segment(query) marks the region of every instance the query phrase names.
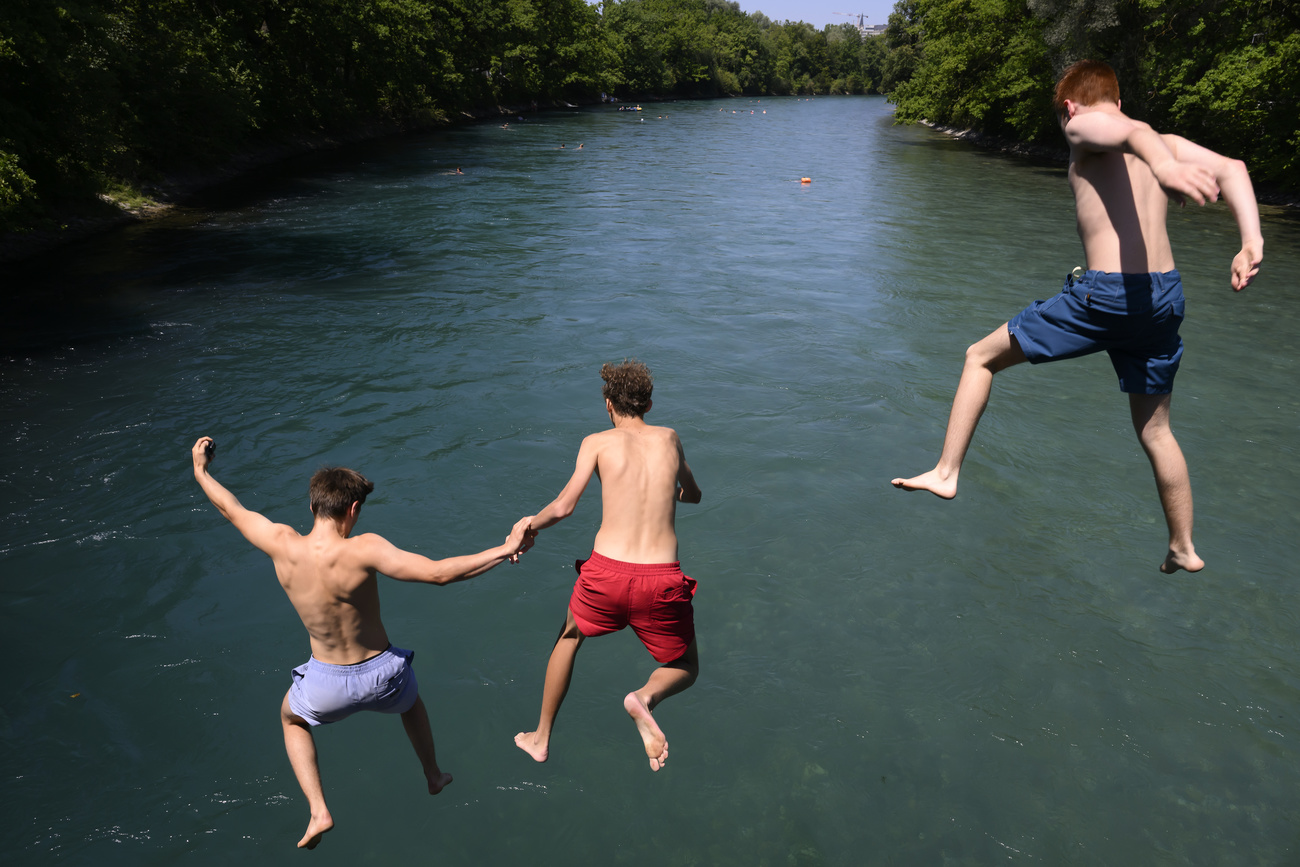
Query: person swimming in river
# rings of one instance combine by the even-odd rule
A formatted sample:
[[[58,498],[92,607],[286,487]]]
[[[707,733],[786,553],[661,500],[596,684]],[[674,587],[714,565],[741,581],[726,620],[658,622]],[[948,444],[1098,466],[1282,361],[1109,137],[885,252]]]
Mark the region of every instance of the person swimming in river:
[[[687,463],[679,436],[671,428],[647,425],[643,416],[651,409],[652,377],[645,364],[633,360],[602,366],[604,406],[614,428],[586,436],[579,450],[575,472],[557,498],[530,520],[533,535],[570,515],[593,476],[601,479],[602,519],[589,559],[575,563],[578,574],[563,625],[547,664],[538,728],[515,735],[515,744],[538,762],[547,762],[553,725],[571,680],[576,654],[586,638],[607,634],[629,625],[660,665],[641,688],[626,694],[622,705],[635,724],[653,772],[663,768],[668,758],[668,741],[651,713],[661,701],[688,688],[697,679],[699,666],[692,605],[696,582],[682,573],[674,524],[676,503],[700,503],[702,494]]]
[[[1106,350],[1129,402],[1133,426],[1152,466],[1168,530],[1168,550],[1160,566],[1161,572],[1198,571],[1205,565],[1192,544],[1193,504],[1188,467],[1169,424],[1172,384],[1184,349],[1178,333],[1184,310],[1184,297],[1166,228],[1168,201],[1190,198],[1200,206],[1222,195],[1233,212],[1242,243],[1231,264],[1230,283],[1236,292],[1248,287],[1258,272],[1264,251],[1257,205],[1246,166],[1175,135],[1162,134],[1121,112],[1118,83],[1112,68],[1101,62],[1084,60],[1067,68],[1056,85],[1054,107],[1070,149],[1069,176],[1087,268],[1072,271],[1057,297],[1035,303],[968,349],[936,468],[918,476],[891,480],[899,490],[928,491],[948,500],[956,495],[960,469],[998,372],[1025,361],[1037,364]]]
[[[391,645],[380,617],[377,572],[401,581],[445,584],[482,575],[506,560],[513,562],[531,546],[527,517],[517,522],[502,545],[471,555],[434,560],[399,549],[377,534],[351,535],[373,484],[356,471],[339,467],[321,469],[311,477],[308,502],[315,522],[308,536],[242,506],[237,498],[209,474],[214,440],[204,435],[192,447],[193,474],[208,498],[248,541],[271,558],[278,579],[308,633],[311,647],[310,661],[293,670],[292,681],[279,709],[286,751],[299,784],[309,803],[311,820],[297,847],[313,849],[334,825],[323,791],[311,727],[336,722],[362,709],[398,715],[421,764],[431,796],[438,794],[454,780],[437,762],[429,720],[411,664],[414,653]]]

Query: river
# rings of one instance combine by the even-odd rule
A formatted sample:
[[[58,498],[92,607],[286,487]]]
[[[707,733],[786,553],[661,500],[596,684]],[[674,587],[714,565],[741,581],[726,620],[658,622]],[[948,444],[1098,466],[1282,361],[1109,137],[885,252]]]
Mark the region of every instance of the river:
[[[315,733],[334,820],[312,863],[571,864],[1266,864],[1295,860],[1300,830],[1300,602],[1293,588],[1300,510],[1300,368],[1288,274],[1300,269],[1300,219],[1266,208],[1264,271],[1241,295],[1227,283],[1238,235],[1225,205],[1172,211],[1171,235],[1189,299],[1172,422],[1192,468],[1201,574],[1159,574],[1166,538],[1154,484],[1104,356],[1000,373],[953,502],[892,490],[887,481],[934,465],[965,347],[1059,284],[1081,257],[1064,170],[983,152],[924,128],[895,126],[882,98],[710,100],[547,113],[392,139],[299,159],[153,222],[84,242],[10,272],[0,371],[0,556],[4,655],[18,666],[0,702],[4,860],[14,864],[225,864],[288,857],[309,816],[282,749],[278,704],[309,644],[266,559],[222,520],[191,478],[189,447],[203,433],[219,441],[213,473],[250,507],[307,530],[306,478],[324,462],[355,466],[377,483],[358,527],[435,558],[497,545],[516,518],[542,508],[566,482],[583,435],[605,427],[600,363],[638,356],[657,377],[651,421],[677,428],[705,497],[677,517],[684,570],[698,580],[699,682],[656,712],[672,747],[668,768],[653,775],[620,701],[654,666],[630,632],[585,643],[546,765],[533,764],[510,740],[536,722],[546,659],[600,516],[598,487],[520,563],[447,588],[381,582],[385,622],[395,642],[411,649],[450,788],[430,799],[399,721],[369,713]]]

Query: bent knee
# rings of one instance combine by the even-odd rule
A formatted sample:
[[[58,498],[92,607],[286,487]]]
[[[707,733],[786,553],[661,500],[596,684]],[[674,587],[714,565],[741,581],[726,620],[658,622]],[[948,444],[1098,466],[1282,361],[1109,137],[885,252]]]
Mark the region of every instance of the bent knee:
[[[988,339],[969,345],[965,353],[965,366],[984,367],[996,372],[1007,366],[1007,363],[1000,363],[1002,353],[998,352],[998,347],[990,346]]]

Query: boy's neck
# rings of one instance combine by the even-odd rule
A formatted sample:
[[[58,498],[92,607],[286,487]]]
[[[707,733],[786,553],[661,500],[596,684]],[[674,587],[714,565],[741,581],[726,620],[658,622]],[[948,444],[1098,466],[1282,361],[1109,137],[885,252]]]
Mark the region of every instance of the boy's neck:
[[[356,517],[347,515],[342,518],[334,518],[323,516],[315,516],[314,524],[311,533],[314,537],[319,534],[329,537],[337,536],[344,539],[348,538],[356,522]]]
[[[627,415],[620,415],[614,411],[610,413],[612,424],[617,429],[625,429],[629,428],[642,427],[646,425],[643,416]]]

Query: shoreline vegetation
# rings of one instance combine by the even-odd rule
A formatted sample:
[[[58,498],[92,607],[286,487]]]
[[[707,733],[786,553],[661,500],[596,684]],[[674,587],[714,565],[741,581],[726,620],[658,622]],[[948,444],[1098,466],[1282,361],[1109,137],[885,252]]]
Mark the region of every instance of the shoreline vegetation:
[[[14,262],[112,227],[163,213],[198,190],[304,152],[533,108],[591,104],[610,96],[623,101],[721,97],[876,93],[895,103],[898,123],[922,122],[976,145],[1039,159],[1061,150],[1049,92],[1058,71],[1080,56],[1104,59],[1118,70],[1126,109],[1162,131],[1177,132],[1248,162],[1262,202],[1295,206],[1300,198],[1300,5],[1272,0],[1166,0],[1159,4],[1124,4],[1111,0],[899,0],[882,35],[869,35],[850,24],[813,26],[745,12],[732,0],[485,0],[468,5],[452,0],[216,0],[201,5],[182,0],[14,0],[0,6],[0,262]]]
[[[379,120],[331,133],[303,133],[273,142],[254,144],[219,163],[167,172],[150,181],[101,191],[91,201],[77,200],[54,204],[42,224],[20,230],[0,231],[0,264],[11,264],[38,257],[61,247],[127,225],[163,218],[201,193],[307,154],[332,150],[369,141],[427,131],[448,126],[548,110],[578,107],[569,102],[543,105],[498,106],[473,112],[461,111],[458,117],[418,124]]]

